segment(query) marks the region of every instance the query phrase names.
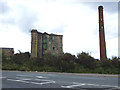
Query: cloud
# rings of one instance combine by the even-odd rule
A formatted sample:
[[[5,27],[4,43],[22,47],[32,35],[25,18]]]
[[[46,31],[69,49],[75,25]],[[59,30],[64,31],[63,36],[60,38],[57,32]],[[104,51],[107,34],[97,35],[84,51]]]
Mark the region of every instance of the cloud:
[[[14,48],[16,54],[17,53],[19,49],[20,50],[23,52],[30,51],[31,44],[30,46],[31,41],[29,40],[31,40],[29,36],[24,33],[20,31],[19,30],[17,27],[13,26],[8,25],[10,26],[7,27],[13,30],[9,30],[6,32],[2,31],[2,33],[0,30],[0,43],[1,41],[0,47],[5,47]]]
[[[8,13],[10,9],[7,2],[5,0],[1,0],[0,3],[0,14],[4,14]]]
[[[67,26],[66,24],[60,24],[59,26],[51,30],[49,30],[53,33],[59,34],[63,34]]]
[[[67,27],[65,32],[63,36],[64,36],[63,39],[64,47],[63,47],[66,53],[67,52],[71,52],[72,54],[76,54],[82,51],[85,51],[93,54],[92,55],[97,52],[97,54],[99,49],[98,45],[99,47],[98,41],[99,43],[98,39],[99,41],[98,36],[98,32],[97,25],[98,27],[97,23],[98,25],[97,20],[97,13],[87,7],[83,10],[83,6],[84,7],[83,5],[81,9],[80,7],[79,9],[75,11],[75,9],[73,9],[74,13],[70,15],[73,16],[75,16],[71,18],[73,19],[69,18],[71,21],[72,22],[68,22],[68,25],[70,26]],[[96,32],[95,36],[94,33],[94,32]]]
[[[26,7],[22,6],[21,11],[18,13],[20,14],[18,19],[17,17],[16,23],[20,29],[22,31],[28,33],[28,31],[32,30],[30,29],[34,27],[34,24],[37,20],[37,16],[36,12],[32,11],[31,11]]]
[[[87,6],[88,5],[91,9],[96,10],[98,9],[98,6],[103,6],[103,8],[106,12],[110,13],[114,14],[112,13],[117,13],[118,11],[118,2],[84,2],[86,3],[82,3]]]
[[[104,12],[104,24],[106,36],[106,39],[110,40],[111,39],[119,37],[118,36],[118,14],[116,13],[110,14],[112,13]]]
[[[0,17],[1,21],[0,22],[0,27],[2,27],[2,29],[0,32],[0,38],[4,37],[4,42],[3,39],[0,39],[1,43],[2,42],[1,46],[7,46],[14,47],[16,51],[17,50],[19,49],[22,51],[30,51],[30,43],[31,45],[30,39],[31,39],[29,31],[33,28],[38,29],[39,32],[45,32],[49,33],[62,34],[63,36],[63,48],[64,52],[68,52],[74,54],[76,54],[83,51],[89,52],[90,54],[96,58],[99,58],[99,39],[98,18],[98,5],[103,5],[104,7],[104,15],[105,31],[106,37],[107,53],[109,57],[113,55],[116,55],[117,52],[112,53],[110,52],[117,49],[116,47],[115,49],[117,42],[117,29],[118,31],[117,25],[118,27],[117,18],[117,11],[115,6],[113,6],[118,4],[114,3],[97,3],[93,2],[89,3],[88,2],[82,3],[78,0],[73,1],[73,0],[45,0],[12,0],[6,2],[6,10],[3,16],[1,13]],[[7,33],[8,37],[10,37],[9,39],[4,36],[5,32]],[[7,41],[8,41],[12,42],[8,44]],[[17,45],[13,44],[15,42]],[[113,43],[114,41],[115,45],[111,43]],[[7,7],[9,7],[8,11]],[[25,36],[25,41],[24,39]]]
[[[15,3],[9,3],[7,7],[9,7],[10,11],[9,12],[4,14],[4,16],[2,16],[1,21],[1,23],[7,26],[8,25],[13,25],[18,27],[19,29],[20,30],[26,33],[28,33],[30,29],[34,27],[34,24],[37,20],[37,15],[35,11],[34,10],[30,10],[27,6],[20,4],[16,3],[16,6],[15,4],[14,6]],[[4,1],[5,6],[6,5],[7,1],[6,3]]]
[[[118,37],[114,38],[113,38],[109,40],[107,40],[106,46],[107,50],[107,54],[108,58],[111,58],[113,56],[118,56]]]

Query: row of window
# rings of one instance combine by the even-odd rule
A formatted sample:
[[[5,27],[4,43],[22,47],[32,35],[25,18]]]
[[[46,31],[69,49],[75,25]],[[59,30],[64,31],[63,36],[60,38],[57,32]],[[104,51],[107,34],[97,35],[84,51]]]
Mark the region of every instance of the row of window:
[[[46,40],[43,40],[43,43],[46,44],[47,44]],[[50,40],[48,43],[50,46],[52,43]],[[54,43],[56,42],[53,42],[53,44]]]
[[[44,50],[47,50],[47,46],[45,45],[43,45]],[[55,50],[55,47],[52,47],[52,50]],[[51,50],[51,47],[49,47],[49,50]]]
[[[49,38],[50,42],[51,40],[55,40],[55,39],[54,35],[53,37]],[[44,37],[43,40],[44,43],[47,39],[47,37]]]

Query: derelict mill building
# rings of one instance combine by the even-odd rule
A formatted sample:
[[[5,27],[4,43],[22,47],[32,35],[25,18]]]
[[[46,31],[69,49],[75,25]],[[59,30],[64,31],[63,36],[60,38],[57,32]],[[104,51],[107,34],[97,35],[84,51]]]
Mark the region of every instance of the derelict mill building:
[[[45,32],[43,33],[39,32],[35,29],[32,29],[31,34],[31,57],[37,57],[41,58],[43,56],[48,53],[51,53],[53,55],[57,55],[62,53],[63,51],[63,46],[62,41],[63,35],[49,34]]]

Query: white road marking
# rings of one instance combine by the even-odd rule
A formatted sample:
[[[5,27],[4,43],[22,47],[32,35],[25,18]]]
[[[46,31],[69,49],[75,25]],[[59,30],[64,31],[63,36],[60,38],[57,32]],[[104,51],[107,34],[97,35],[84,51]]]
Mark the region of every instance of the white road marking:
[[[21,80],[30,80],[32,79],[26,78],[15,77]]]
[[[31,82],[31,83],[36,84],[40,84],[41,85],[46,84],[55,83],[55,81],[50,81],[48,82],[39,83],[35,82]]]
[[[7,78],[5,77],[0,77],[0,79],[3,78]]]
[[[17,79],[19,80],[10,79],[8,79],[6,80],[13,81],[26,83],[39,84],[41,85],[46,84],[55,83],[55,81],[49,80],[51,81],[41,83],[28,81],[21,80]]]
[[[37,79],[33,79],[33,80],[40,81],[44,81],[41,83],[37,82],[33,81],[35,82],[29,81],[23,81],[26,80],[30,80],[32,79],[25,78],[20,78],[23,77],[35,77],[33,76],[23,75],[16,75],[21,77],[15,77],[21,80],[17,80],[9,79],[7,80],[14,81],[27,83],[38,84],[43,85],[44,84],[55,83],[55,81],[51,80],[44,80],[42,79],[46,78],[48,77],[39,76],[34,76],[36,77],[37,77]]]
[[[120,88],[120,87],[116,86],[109,85],[105,85],[95,84],[83,83],[86,85],[99,86],[107,87],[111,87]],[[80,83],[73,83],[76,84],[82,84]]]
[[[33,80],[40,81],[53,81],[51,80],[47,80],[39,79],[35,79]]]
[[[20,80],[16,80],[12,79],[8,79],[6,80],[13,81],[22,82],[26,83],[30,83],[31,82]]]
[[[67,88],[71,88],[81,86],[86,85],[84,84],[80,84],[78,85],[74,85],[66,86],[62,86],[60,87]]]
[[[43,85],[44,84],[55,83],[57,82],[54,81],[50,81],[48,82],[40,83]]]
[[[77,87],[85,85],[95,86],[99,86],[100,88],[100,86],[107,87],[119,88],[120,90],[120,87],[116,86],[109,85],[105,85],[95,84],[83,83],[74,83],[76,82],[72,83],[75,85],[63,86],[60,87],[66,88],[70,88]]]
[[[16,75],[16,76],[23,77],[33,77],[35,76],[25,75],[18,75],[20,74]]]
[[[19,75],[19,74],[16,76],[25,77],[32,77],[43,78],[48,78],[46,77],[40,76],[36,76],[24,75]]]
[[[35,76],[38,78],[46,78],[48,77],[39,76]]]
[[[19,75],[19,74],[16,76],[29,76],[27,75]]]

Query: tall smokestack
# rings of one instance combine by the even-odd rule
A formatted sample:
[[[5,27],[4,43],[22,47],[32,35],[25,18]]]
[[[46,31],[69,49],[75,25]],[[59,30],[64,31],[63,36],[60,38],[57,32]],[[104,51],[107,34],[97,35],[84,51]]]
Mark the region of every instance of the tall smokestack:
[[[104,60],[102,59],[107,58],[106,53],[106,48],[105,37],[104,30],[104,26],[103,13],[103,6],[99,6],[98,8],[99,16],[99,36],[100,50],[100,60]]]

